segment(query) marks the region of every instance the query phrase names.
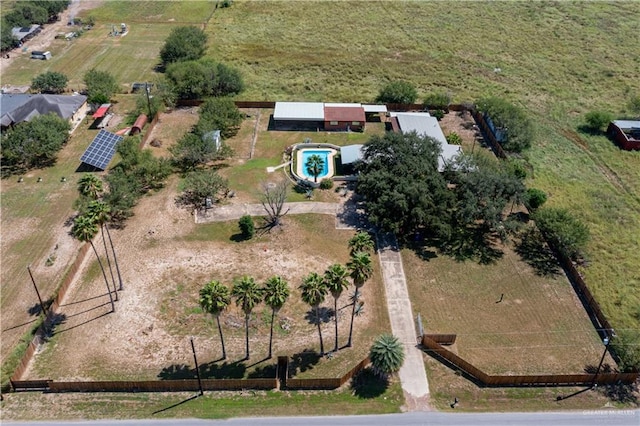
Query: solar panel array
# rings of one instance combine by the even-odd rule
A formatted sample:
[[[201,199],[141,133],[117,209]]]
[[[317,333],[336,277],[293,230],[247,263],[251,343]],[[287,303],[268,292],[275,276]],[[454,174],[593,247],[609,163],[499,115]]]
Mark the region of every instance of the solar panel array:
[[[101,130],[99,132],[81,157],[82,162],[102,170],[105,170],[115,154],[117,144],[123,140],[123,137],[109,132],[105,130]]]

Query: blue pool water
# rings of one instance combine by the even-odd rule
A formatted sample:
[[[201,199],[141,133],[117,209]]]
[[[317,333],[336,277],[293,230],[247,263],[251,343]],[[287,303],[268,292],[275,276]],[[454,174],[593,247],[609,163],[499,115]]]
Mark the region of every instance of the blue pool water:
[[[321,172],[318,176],[319,179],[328,175],[329,154],[333,151],[328,149],[307,150],[305,149],[302,153],[302,170],[303,176],[309,179],[313,180],[314,176],[309,174],[307,171],[306,164],[309,157],[313,155],[319,155],[324,161],[323,168]]]

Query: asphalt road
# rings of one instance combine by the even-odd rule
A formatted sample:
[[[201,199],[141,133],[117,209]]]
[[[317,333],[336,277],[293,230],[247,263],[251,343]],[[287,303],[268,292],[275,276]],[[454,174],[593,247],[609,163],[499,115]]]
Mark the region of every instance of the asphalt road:
[[[533,426],[605,426],[609,425],[622,426],[640,426],[640,410],[616,410],[604,409],[565,412],[519,413],[461,413],[415,412],[399,414],[367,416],[288,417],[270,418],[247,418],[223,420],[172,419],[166,420],[130,420],[120,421],[110,420],[71,422],[24,422],[16,423],[3,421],[2,424],[10,424],[36,426],[103,426],[107,425],[126,426],[163,426],[174,425],[197,426],[253,426],[257,425],[278,426],[318,426],[322,425],[339,426],[453,426],[500,426],[504,425]]]

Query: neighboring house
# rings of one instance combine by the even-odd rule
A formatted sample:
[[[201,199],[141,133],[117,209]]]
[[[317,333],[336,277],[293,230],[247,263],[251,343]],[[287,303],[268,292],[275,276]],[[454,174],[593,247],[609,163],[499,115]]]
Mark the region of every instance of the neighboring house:
[[[324,129],[330,131],[364,131],[365,121],[366,121],[365,112],[361,104],[357,103],[324,103]]]
[[[442,151],[438,160],[438,167],[439,171],[443,171],[446,163],[450,162],[462,152],[460,145],[452,145],[448,144],[444,134],[442,131],[436,118],[431,116],[427,113],[390,113],[392,128],[395,132],[399,131],[405,133],[416,132],[418,135],[431,137],[440,143]]]
[[[364,131],[366,121],[380,121],[380,113],[386,113],[386,105],[364,105],[357,103],[333,103],[311,102],[276,102],[273,118],[274,130],[306,130],[317,131],[321,130],[332,131]]]
[[[41,25],[34,24],[28,27],[16,27],[12,28],[12,36],[16,38],[20,42],[22,43],[30,39],[39,33],[42,29]]]
[[[635,121],[633,120],[617,120],[610,123],[607,131],[621,148],[625,150],[640,150],[640,120]]]
[[[69,120],[72,128],[84,118],[88,110],[87,101],[87,97],[83,95],[76,95],[72,96],[64,95],[32,94],[0,94],[0,124],[3,129],[21,122],[29,121],[34,117],[52,112],[65,119]]]

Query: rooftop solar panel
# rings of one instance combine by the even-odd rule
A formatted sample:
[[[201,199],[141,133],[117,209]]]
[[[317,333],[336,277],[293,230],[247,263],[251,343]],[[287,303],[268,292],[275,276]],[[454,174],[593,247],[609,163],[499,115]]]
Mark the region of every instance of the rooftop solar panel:
[[[123,137],[109,132],[105,130],[101,130],[99,132],[81,157],[82,162],[103,170],[105,170],[115,154],[117,144],[123,140]]]

